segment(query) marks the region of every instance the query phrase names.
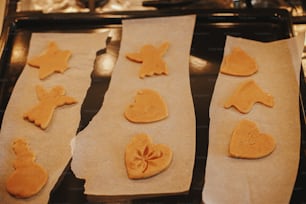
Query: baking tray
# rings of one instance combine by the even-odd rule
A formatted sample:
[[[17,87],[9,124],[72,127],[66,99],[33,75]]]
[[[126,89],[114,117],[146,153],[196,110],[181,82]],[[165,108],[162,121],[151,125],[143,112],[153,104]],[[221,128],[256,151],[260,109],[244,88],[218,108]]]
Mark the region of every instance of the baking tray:
[[[222,58],[226,35],[228,35],[266,42],[288,38],[293,36],[290,14],[286,10],[276,9],[253,9],[249,10],[171,10],[149,11],[144,12],[136,11],[96,14],[56,14],[22,13],[10,18],[9,27],[2,35],[3,49],[0,61],[0,120],[2,121],[3,114],[16,81],[26,63],[30,39],[33,32],[97,32],[105,30],[111,30],[120,35],[122,19],[166,16],[190,14],[196,14],[197,18],[190,55],[190,81],[196,116],[196,155],[192,181],[189,192],[185,194],[137,199],[130,197],[127,203],[202,203],[201,197],[204,181],[208,142],[209,114],[209,106]],[[83,180],[75,178],[70,168],[70,164],[68,164],[50,195],[49,203],[94,203],[98,199],[83,194]],[[110,80],[110,76],[97,76],[93,71],[91,85],[82,106],[79,130],[83,129],[100,108]],[[306,144],[304,103],[306,99],[306,85],[301,72],[301,95],[300,99],[301,125],[301,155],[298,175],[290,203],[306,203],[306,185]],[[114,53],[120,49],[120,38],[115,40],[110,35],[110,40]],[[102,49],[96,53],[98,57],[106,51]],[[114,197],[109,200],[118,202],[118,198]]]

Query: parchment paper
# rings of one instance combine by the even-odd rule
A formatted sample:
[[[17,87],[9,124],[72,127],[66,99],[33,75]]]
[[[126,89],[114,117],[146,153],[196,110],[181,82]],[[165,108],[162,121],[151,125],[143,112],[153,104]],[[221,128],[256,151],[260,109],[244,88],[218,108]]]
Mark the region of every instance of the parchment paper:
[[[93,69],[96,51],[105,47],[105,40],[108,33],[90,34],[62,34],[50,33],[46,34],[40,33],[34,33],[31,39],[28,57],[32,57],[38,55],[44,51],[49,41],[56,41],[60,49],[66,49],[71,50],[72,55],[69,61],[69,69],[62,74],[54,74],[46,79],[41,81],[38,77],[38,69],[26,65],[16,84],[6,109],[2,124],[0,139],[0,203],[35,203],[40,204],[47,203],[49,198],[49,194],[71,157],[70,141],[75,136],[80,120],[80,109],[87,90],[90,84],[90,74]],[[11,148],[13,140],[18,137],[26,138],[32,151],[36,154],[36,161],[46,169],[49,174],[49,178],[45,187],[34,197],[27,199],[16,199],[8,194],[5,189],[5,182],[9,174],[13,172],[13,168],[12,164],[15,156]],[[34,87],[39,84],[48,90],[55,85],[60,85],[64,87],[67,95],[71,96],[77,99],[78,103],[73,105],[67,105],[57,108],[49,126],[46,130],[42,130],[31,123],[22,118],[24,112],[28,111],[32,106],[37,104],[38,101]]]
[[[191,182],[195,151],[195,117],[189,81],[189,72],[188,61],[195,20],[195,16],[181,16],[179,17],[155,18],[123,20],[123,31],[119,57],[113,72],[109,88],[105,96],[102,108],[86,128],[76,136],[74,143],[75,147],[73,152],[72,169],[78,178],[86,178],[85,187],[85,194],[107,196],[130,195],[145,195],[160,194],[184,192],[188,190]],[[162,143],[167,145],[173,150],[173,158],[172,162],[167,170],[151,178],[140,180],[130,180],[127,176],[124,160],[125,147],[133,136],[138,133],[146,133],[152,138],[154,143]],[[147,124],[134,124],[124,119],[124,109],[132,102],[137,90],[144,88],[151,88],[159,92],[168,105],[169,115],[167,119],[158,122]],[[170,42],[170,46],[163,59],[167,62],[169,72],[169,76],[155,76],[141,80],[138,76],[140,64],[126,60],[125,53],[139,51],[144,44],[160,45],[166,41]]]
[[[228,54],[232,47],[239,46],[255,59],[258,64],[259,68],[258,72],[252,76],[248,77],[236,77],[219,74],[215,87],[210,107],[210,123],[208,156],[207,160],[203,198],[204,203],[236,203],[261,203],[259,204],[289,203],[296,177],[299,160],[300,146],[299,92],[299,75],[302,51],[304,39],[304,34],[287,40],[276,41],[269,43],[263,43],[239,38],[227,37],[224,54]],[[228,155],[228,147],[233,129],[238,122],[245,118],[250,119],[256,123],[260,131],[272,135],[276,141],[276,148],[272,154],[262,159],[251,160],[230,158]],[[273,95],[275,101],[275,105],[272,109],[256,103],[251,112],[245,115],[240,113],[233,108],[224,110],[223,105],[225,100],[233,91],[238,84],[250,78],[254,79],[259,86],[265,91]]]

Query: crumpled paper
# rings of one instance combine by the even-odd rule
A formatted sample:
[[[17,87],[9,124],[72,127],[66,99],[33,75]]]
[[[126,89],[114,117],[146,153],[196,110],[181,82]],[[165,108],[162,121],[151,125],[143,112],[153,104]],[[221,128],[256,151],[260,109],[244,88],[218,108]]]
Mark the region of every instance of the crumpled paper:
[[[304,34],[289,39],[265,43],[239,38],[232,37],[228,36],[226,40],[224,55],[228,54],[232,48],[238,46],[255,59],[258,64],[259,68],[258,72],[249,77],[235,77],[226,75],[219,73],[210,106],[210,122],[208,155],[205,173],[205,183],[202,196],[203,202],[208,204],[227,203],[259,203],[263,204],[280,203],[289,203],[296,177],[299,162],[300,148],[300,126],[299,103],[299,78],[304,39]],[[257,125],[260,131],[272,135],[276,141],[276,148],[272,154],[264,158],[252,160],[232,158],[228,156],[228,150],[231,134],[235,126],[241,119],[248,119],[254,121]],[[229,109],[223,108],[223,104],[240,82],[253,78],[259,86],[274,97],[275,104],[272,109],[260,104],[256,103],[250,113],[246,114],[242,114],[233,108]]]
[[[185,16],[153,18],[124,20],[122,38],[118,60],[114,69],[108,91],[105,95],[102,107],[87,127],[77,135],[73,143],[74,148],[71,166],[73,171],[77,177],[85,179],[85,194],[94,195],[103,197],[112,196],[150,196],[158,194],[181,193],[189,190],[192,176],[195,152],[195,116],[189,81],[189,55],[195,20],[195,15]],[[131,180],[127,176],[124,160],[125,147],[133,136],[139,133],[146,133],[151,137],[154,143],[161,143],[169,146],[173,152],[173,159],[169,167],[163,172],[151,178],[140,180]],[[147,124],[134,124],[124,119],[124,110],[132,102],[137,91],[144,88],[154,89],[163,97],[168,107],[169,117],[161,121]],[[141,64],[130,61],[124,56],[129,52],[138,52],[144,44],[159,46],[166,41],[171,44],[163,58],[168,65],[169,75],[156,76],[139,79],[138,74]]]
[[[58,45],[60,49],[66,49],[71,51],[72,55],[68,63],[70,67],[63,74],[57,73],[52,75],[44,80],[39,80],[38,73],[38,69],[25,65],[24,69],[21,74],[15,86],[5,112],[2,124],[0,136],[0,203],[35,203],[39,204],[48,203],[49,194],[59,178],[71,157],[70,141],[75,136],[80,120],[80,109],[91,81],[90,76],[94,66],[94,61],[98,50],[105,47],[105,40],[108,33],[80,33],[76,34],[68,33],[33,33],[31,38],[28,57],[30,58],[40,54],[44,51],[50,41],[55,41]],[[14,138],[22,137],[26,139],[31,149],[36,156],[36,161],[47,170],[49,176],[46,186],[36,195],[27,199],[17,199],[7,193],[5,186],[5,182],[8,177],[14,170],[12,165],[15,158],[12,148],[12,143]],[[54,85],[60,85],[64,87],[67,95],[75,98],[79,103],[72,105],[67,105],[57,108],[54,113],[52,120],[49,126],[46,130],[42,130],[31,123],[23,119],[22,115],[38,102],[35,90],[35,85],[40,85],[49,91]]]

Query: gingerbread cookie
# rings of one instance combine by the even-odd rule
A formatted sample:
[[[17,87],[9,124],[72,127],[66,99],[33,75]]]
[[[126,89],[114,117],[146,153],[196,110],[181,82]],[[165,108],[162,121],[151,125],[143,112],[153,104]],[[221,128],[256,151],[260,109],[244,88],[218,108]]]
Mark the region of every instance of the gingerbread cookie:
[[[35,162],[35,155],[30,149],[27,143],[24,139],[16,139],[13,144],[13,149],[16,156],[16,160],[14,161],[13,166],[15,169],[13,173],[9,176],[6,182],[6,190],[12,195],[19,198],[27,198],[32,196],[36,194],[43,188],[46,183],[48,179],[48,174],[44,168]]]
[[[256,61],[245,52],[245,51],[238,47],[234,47],[231,51],[227,56],[225,56],[223,60],[221,65],[220,72],[224,74],[236,76],[249,76],[257,72],[258,68]]]
[[[60,50],[55,42],[50,42],[47,49],[44,53],[39,56],[34,57],[28,61],[29,65],[34,67],[39,68],[39,77],[40,79],[44,79],[55,72],[63,73],[67,68],[68,70],[68,61],[72,53],[68,50]]]
[[[168,111],[167,106],[163,99],[156,91],[149,89],[142,89],[144,90],[139,90],[136,95],[134,101],[134,103],[128,106],[125,111],[124,115],[128,121],[132,122],[137,123],[148,123],[158,121],[164,119],[168,116]]]
[[[33,123],[37,126],[43,129],[47,128],[50,122],[54,112],[56,108],[60,106],[73,104],[78,102],[73,98],[68,96],[65,96],[65,92],[64,88],[60,86],[54,86],[50,92],[48,92],[42,87],[37,85],[36,90],[37,96],[39,100],[39,103],[23,115],[23,118],[28,120]]]
[[[255,159],[264,157],[272,153],[276,146],[275,141],[273,137],[269,135],[264,133],[260,133],[255,123],[249,120],[241,120],[235,128],[232,135],[229,147],[229,153],[231,157],[250,159]]]
[[[161,46],[157,48],[152,45],[145,45],[141,48],[140,52],[132,53],[127,53],[126,57],[131,60],[138,63],[142,63],[142,65],[139,72],[139,76],[140,78],[144,78],[146,76],[151,76],[155,74],[155,75],[168,74],[167,64],[165,62],[162,58],[168,49],[170,43],[166,42],[161,45]]]
[[[147,178],[158,174],[168,168],[171,162],[172,158],[172,153],[171,149],[167,146],[163,144],[153,144],[151,138],[145,134],[138,134],[132,138],[131,142],[127,146],[125,152],[125,163],[127,171],[128,177],[131,179],[138,179]]]
[[[255,103],[258,102],[265,105],[269,107],[273,107],[274,105],[274,99],[270,94],[266,93],[256,84],[254,80],[247,80],[247,81],[240,84],[234,92],[226,101],[224,105],[225,108],[229,108],[233,106],[239,111],[242,113],[248,113],[252,108]]]

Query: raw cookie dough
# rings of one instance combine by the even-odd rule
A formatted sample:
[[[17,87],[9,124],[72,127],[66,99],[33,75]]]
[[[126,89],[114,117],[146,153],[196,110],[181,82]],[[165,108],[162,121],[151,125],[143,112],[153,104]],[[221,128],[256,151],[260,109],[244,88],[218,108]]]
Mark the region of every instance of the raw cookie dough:
[[[256,102],[258,102],[265,105],[269,107],[273,107],[274,105],[274,98],[270,95],[262,91],[262,89],[258,86],[254,80],[249,80],[242,83],[238,86],[234,92],[227,100],[224,105],[225,108],[229,108],[233,106],[239,111],[242,113],[246,113],[250,112],[253,106]]]
[[[60,50],[55,42],[50,42],[47,49],[44,53],[39,56],[34,57],[28,61],[29,65],[34,67],[39,68],[39,77],[40,79],[44,79],[55,72],[59,72],[61,73],[68,69],[68,61],[72,53],[68,50]]]
[[[8,178],[6,182],[6,188],[9,193],[14,196],[20,198],[27,198],[32,196],[38,193],[43,187],[46,183],[48,178],[48,174],[44,168],[35,162],[35,156],[28,146],[27,142],[23,139],[16,139],[13,144],[13,149],[16,155],[16,159],[13,164],[15,170]]]
[[[47,128],[52,118],[54,112],[56,108],[60,106],[73,104],[77,102],[74,98],[67,96],[65,96],[65,90],[62,86],[57,86],[53,87],[51,91],[47,92],[43,87],[37,85],[36,90],[37,96],[40,102],[35,106],[27,112],[25,113],[23,117],[31,122],[34,122],[36,126],[41,127],[39,128],[45,129]]]
[[[161,46],[156,48],[152,45],[148,44],[149,45],[145,45],[141,48],[140,52],[132,53],[128,53],[126,56],[128,59],[139,63],[142,63],[142,65],[139,72],[139,76],[140,78],[144,78],[146,76],[151,76],[155,74],[158,75],[164,74],[168,75],[168,70],[166,62],[162,59],[168,49],[170,43],[166,42],[161,45]]]
[[[127,145],[125,153],[125,163],[127,171],[128,177],[131,179],[140,179],[150,177],[158,174],[168,168],[171,162],[172,158],[172,153],[171,149],[167,146],[163,144],[153,144],[151,138],[145,134],[138,134],[132,138],[131,142]]]
[[[146,123],[158,121],[163,119],[167,117],[168,116],[168,112],[167,105],[164,101],[162,97],[155,91],[150,89],[144,89],[138,91],[135,97],[134,103],[128,106],[124,114],[126,118],[127,119],[132,122],[137,123]]]
[[[227,56],[225,56],[220,69],[221,73],[229,75],[238,76],[249,76],[257,72],[258,69],[256,61],[248,55],[245,51],[238,47],[234,47],[231,51]]]
[[[249,120],[243,120],[240,121],[233,131],[229,147],[229,155],[232,157],[250,159],[255,159],[264,157],[272,153],[275,148],[275,141],[272,136],[264,133],[260,133],[255,123]]]

